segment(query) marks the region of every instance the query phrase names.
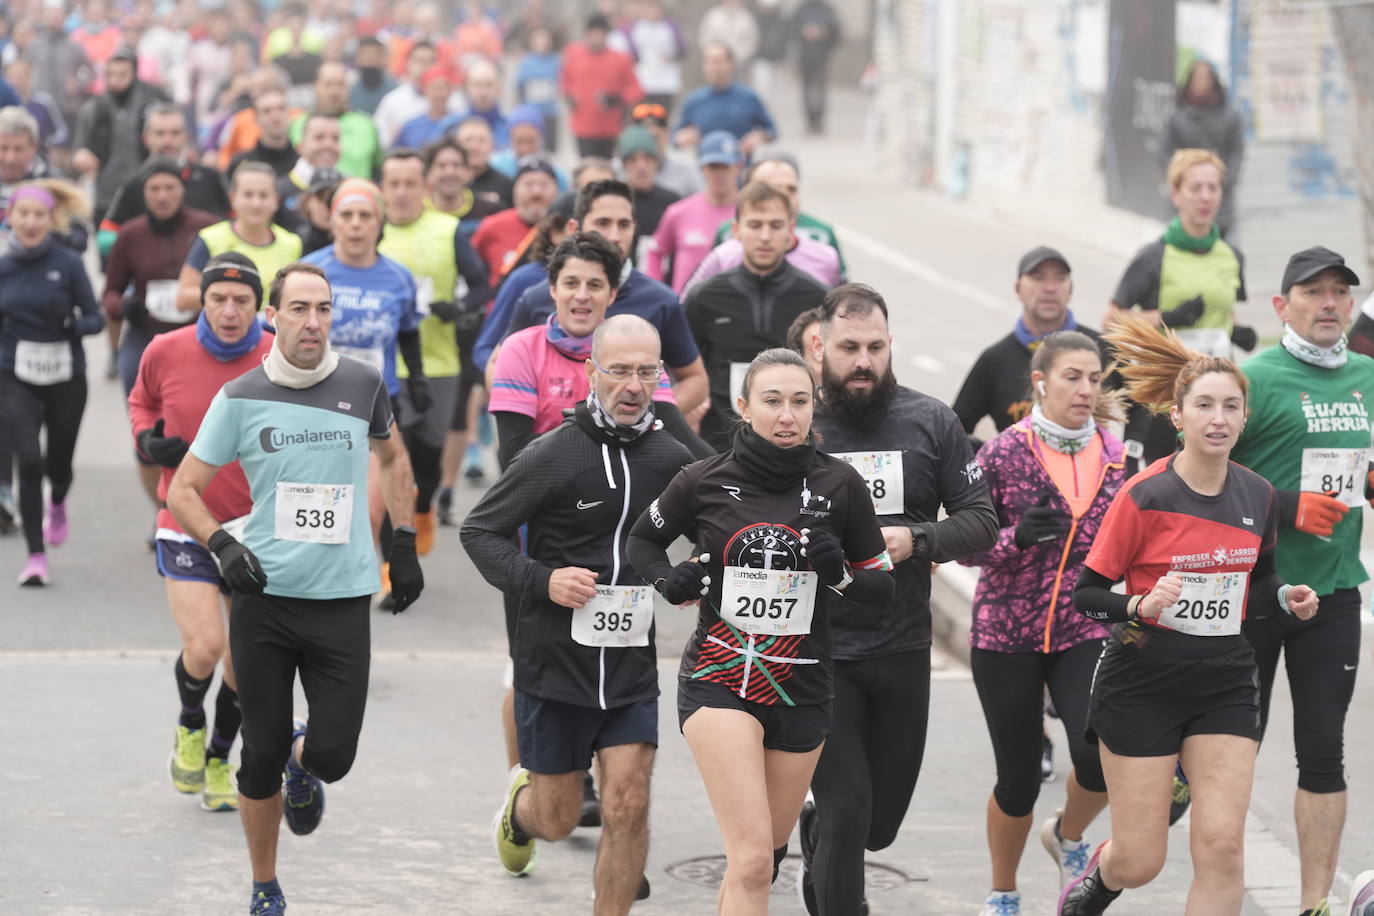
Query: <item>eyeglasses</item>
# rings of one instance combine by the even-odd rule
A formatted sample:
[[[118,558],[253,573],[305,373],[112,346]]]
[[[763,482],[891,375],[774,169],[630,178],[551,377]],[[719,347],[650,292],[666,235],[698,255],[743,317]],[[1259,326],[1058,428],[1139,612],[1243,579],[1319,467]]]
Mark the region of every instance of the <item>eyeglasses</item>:
[[[619,366],[608,369],[591,359],[592,364],[602,373],[621,383],[629,381],[632,377],[637,376],[640,381],[647,383],[656,383],[662,371],[662,365],[661,361],[652,366],[642,366],[634,368]]]

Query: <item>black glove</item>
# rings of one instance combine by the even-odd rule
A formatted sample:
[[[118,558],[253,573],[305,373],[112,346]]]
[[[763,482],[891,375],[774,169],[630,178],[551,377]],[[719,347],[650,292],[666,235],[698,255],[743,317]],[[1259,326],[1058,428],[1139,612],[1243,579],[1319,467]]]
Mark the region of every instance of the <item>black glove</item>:
[[[143,300],[135,297],[127,297],[122,302],[122,317],[134,327],[142,327],[148,316],[146,304]]]
[[[623,98],[619,94],[613,93],[601,93],[598,97],[598,101],[601,106],[608,110],[620,107],[623,103]]]
[[[801,534],[802,554],[809,559],[813,568],[823,583],[829,586],[837,585],[845,578],[845,560],[842,546],[838,538],[827,529],[815,529],[803,528]]]
[[[485,319],[485,307],[479,303],[470,303],[466,300],[458,305],[458,314],[454,321],[456,333],[461,334],[479,331]]]
[[[71,332],[75,324],[75,313],[72,305],[68,302],[57,300],[45,304],[41,309],[44,321],[54,330],[63,333]]]
[[[460,311],[458,304],[452,301],[436,301],[429,304],[430,313],[444,321],[453,322],[458,318]]]
[[[688,560],[676,565],[663,580],[660,592],[664,599],[671,604],[678,605],[695,600],[707,594],[711,580],[705,564],[709,561],[709,554],[704,553],[694,560]]]
[[[1193,326],[1202,316],[1205,308],[1205,303],[1202,296],[1198,295],[1167,312],[1162,313],[1162,323],[1169,328],[1177,328]]]
[[[256,556],[240,542],[221,528],[210,536],[207,545],[219,561],[222,578],[231,591],[253,594],[261,594],[267,583],[267,578]]]
[[[417,557],[414,530],[398,529],[393,532],[389,571],[393,614],[399,614],[416,601],[422,592],[424,585],[424,579]]]
[[[1245,351],[1253,351],[1257,344],[1257,333],[1253,327],[1240,325],[1234,325],[1230,337],[1231,342],[1236,346]]]
[[[417,414],[423,415],[433,403],[429,390],[427,379],[422,376],[412,376],[407,383],[407,390],[411,404]]]
[[[181,437],[164,435],[165,420],[160,418],[152,428],[141,431],[136,438],[138,447],[142,454],[157,464],[163,467],[173,468],[178,466],[189,449],[189,443]]]
[[[1063,511],[1050,505],[1051,497],[1050,493],[1044,493],[1036,505],[1026,510],[1015,530],[1015,544],[1023,550],[1036,545],[1060,539],[1067,533],[1070,525],[1070,519]]]

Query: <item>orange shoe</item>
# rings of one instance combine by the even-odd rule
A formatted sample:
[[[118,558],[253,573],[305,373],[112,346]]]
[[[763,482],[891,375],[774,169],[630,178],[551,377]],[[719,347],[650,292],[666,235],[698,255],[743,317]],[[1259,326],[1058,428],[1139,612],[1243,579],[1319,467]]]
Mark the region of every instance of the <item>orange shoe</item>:
[[[430,511],[421,513],[417,512],[414,517],[414,525],[416,532],[416,551],[419,556],[425,556],[431,552],[434,545],[436,530],[436,512],[432,507]]]
[[[390,585],[389,572],[390,562],[382,562],[380,569],[381,586],[378,593],[384,596],[389,595],[391,590]]]

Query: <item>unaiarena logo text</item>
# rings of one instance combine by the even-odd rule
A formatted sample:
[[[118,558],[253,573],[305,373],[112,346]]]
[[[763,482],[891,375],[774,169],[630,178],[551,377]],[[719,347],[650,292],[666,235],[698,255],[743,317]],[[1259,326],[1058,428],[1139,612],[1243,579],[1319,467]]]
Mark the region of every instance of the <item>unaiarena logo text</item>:
[[[353,444],[349,430],[303,430],[299,432],[288,432],[275,427],[264,427],[260,433],[260,443],[263,450],[269,453],[275,453],[292,446],[305,446],[309,451],[352,450]]]

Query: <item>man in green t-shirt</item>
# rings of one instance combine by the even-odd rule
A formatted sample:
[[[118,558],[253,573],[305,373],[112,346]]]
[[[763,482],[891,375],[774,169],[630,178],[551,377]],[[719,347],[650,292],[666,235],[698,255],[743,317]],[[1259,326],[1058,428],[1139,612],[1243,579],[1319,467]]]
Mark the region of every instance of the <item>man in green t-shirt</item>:
[[[1347,805],[1343,760],[1344,723],[1355,682],[1361,638],[1359,585],[1369,578],[1359,557],[1371,444],[1369,403],[1374,401],[1374,359],[1348,351],[1345,333],[1354,310],[1351,288],[1360,282],[1338,253],[1315,246],[1291,256],[1273,306],[1286,328],[1281,344],[1255,357],[1241,367],[1249,380],[1249,417],[1232,459],[1267,478],[1277,491],[1280,525],[1276,558],[1281,576],[1308,581],[1319,596],[1319,612],[1307,622],[1284,614],[1244,621],[1244,633],[1254,649],[1261,679],[1261,721],[1267,723],[1279,655],[1282,650],[1293,699],[1294,740],[1299,774],[1294,808],[1301,864],[1301,913],[1327,913],[1325,899],[1333,882]]]
[[[372,118],[363,112],[349,109],[347,74],[343,64],[329,62],[321,64],[314,84],[316,97],[314,109],[298,116],[291,125],[289,134],[292,144],[299,147],[308,118],[317,114],[338,118],[340,135],[340,153],[337,168],[346,177],[372,178],[381,161],[382,152],[376,128]]]

